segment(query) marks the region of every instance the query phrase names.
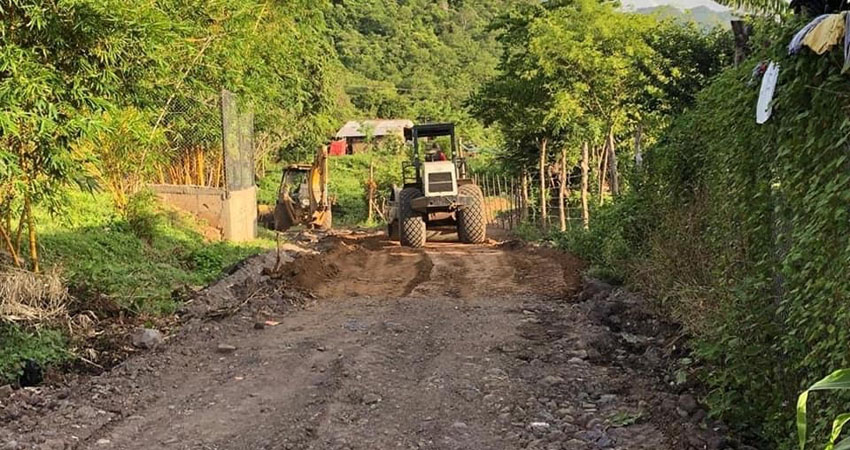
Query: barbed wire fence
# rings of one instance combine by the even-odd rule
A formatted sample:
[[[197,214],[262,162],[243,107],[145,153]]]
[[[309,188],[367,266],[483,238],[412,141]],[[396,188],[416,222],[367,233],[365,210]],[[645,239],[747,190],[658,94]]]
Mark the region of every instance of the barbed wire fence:
[[[473,182],[481,188],[485,198],[485,214],[488,224],[511,232],[521,226],[529,226],[544,230],[560,230],[561,207],[559,199],[561,184],[557,174],[546,177],[546,211],[545,216],[541,212],[539,175],[526,175],[524,183],[523,176],[488,173],[473,173]],[[581,187],[574,185],[578,181],[573,174],[566,175],[564,207],[565,228],[568,230],[582,226],[581,207],[573,193]]]

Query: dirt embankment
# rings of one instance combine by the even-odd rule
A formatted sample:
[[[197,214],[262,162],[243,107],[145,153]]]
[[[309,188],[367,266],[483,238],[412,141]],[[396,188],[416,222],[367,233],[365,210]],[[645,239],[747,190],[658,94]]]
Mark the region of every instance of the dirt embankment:
[[[517,245],[468,246],[436,242],[421,250],[406,250],[372,235],[341,235],[324,239],[313,250],[279,260],[273,254],[249,264],[230,278],[210,288],[187,307],[185,325],[163,345],[132,358],[108,373],[76,382],[0,395],[0,448],[77,449],[383,449],[387,448],[591,450],[600,449],[746,449],[727,437],[723,425],[710,420],[693,396],[694,385],[678,376],[686,356],[677,345],[678,329],[649,315],[640,298],[603,284],[580,281],[581,261],[555,251]]]

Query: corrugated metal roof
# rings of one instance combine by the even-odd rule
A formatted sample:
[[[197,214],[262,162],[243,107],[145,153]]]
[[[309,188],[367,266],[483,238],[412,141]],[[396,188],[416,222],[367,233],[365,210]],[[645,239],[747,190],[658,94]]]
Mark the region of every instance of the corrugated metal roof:
[[[402,134],[404,129],[414,126],[413,122],[409,120],[366,120],[364,121],[349,121],[340,129],[336,135],[338,139],[353,137],[366,137],[367,131],[371,131],[371,136],[384,136],[394,134]]]

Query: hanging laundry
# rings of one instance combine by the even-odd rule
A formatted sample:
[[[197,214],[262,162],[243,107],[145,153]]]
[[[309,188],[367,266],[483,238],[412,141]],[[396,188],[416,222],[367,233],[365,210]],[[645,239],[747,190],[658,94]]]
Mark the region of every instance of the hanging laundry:
[[[747,85],[751,87],[756,85],[762,78],[768,66],[768,61],[759,61],[753,69],[750,80],[748,81]]]
[[[823,14],[814,19],[796,33],[792,39],[788,47],[789,54],[796,54],[801,50],[804,38],[809,34],[809,32],[824,20],[830,16],[830,14]]]
[[[850,14],[845,13],[845,26],[844,49],[844,66],[841,73],[846,73],[850,68]]]
[[[756,121],[759,124],[764,124],[770,117],[772,113],[772,102],[779,73],[779,65],[773,62],[768,65],[763,77],[759,97],[757,102]]]
[[[816,53],[820,55],[825,53],[841,41],[845,34],[845,21],[846,11],[839,14],[831,14],[819,23],[804,37],[802,42]]]

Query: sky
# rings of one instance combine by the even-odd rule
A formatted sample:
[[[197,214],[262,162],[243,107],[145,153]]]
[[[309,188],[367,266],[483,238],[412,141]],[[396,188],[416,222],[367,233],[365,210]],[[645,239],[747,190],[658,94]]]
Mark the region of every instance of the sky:
[[[716,11],[726,11],[729,9],[711,0],[621,0],[621,4],[627,9],[634,9],[645,8],[664,5],[669,5],[683,10],[690,9],[701,6],[704,6]]]

